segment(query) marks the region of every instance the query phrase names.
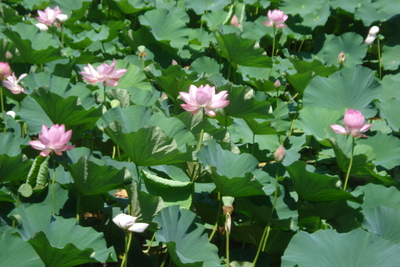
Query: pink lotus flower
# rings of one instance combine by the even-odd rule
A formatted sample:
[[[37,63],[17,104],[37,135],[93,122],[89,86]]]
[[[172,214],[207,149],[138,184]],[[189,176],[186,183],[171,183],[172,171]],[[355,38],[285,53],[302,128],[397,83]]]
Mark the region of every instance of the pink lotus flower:
[[[4,62],[0,62],[0,80],[4,80],[6,78],[11,75],[11,69],[8,63]]]
[[[336,132],[337,133],[344,135],[350,135],[350,134],[355,137],[369,137],[361,133],[368,131],[372,125],[373,124],[365,124],[365,118],[360,111],[352,109],[348,109],[345,114],[344,117],[344,123],[345,127],[343,127],[339,125],[331,125],[332,130]]]
[[[117,216],[113,218],[113,222],[119,227],[124,230],[131,232],[143,233],[145,231],[149,224],[145,223],[136,223],[137,217],[135,217],[122,213],[117,215]]]
[[[88,67],[84,67],[84,71],[80,72],[85,80],[92,84],[98,83],[99,82],[103,83],[103,87],[107,84],[111,86],[117,86],[118,84],[119,78],[123,75],[124,75],[127,70],[128,69],[119,69],[115,70],[115,66],[116,62],[114,59],[111,65],[104,63],[97,67],[96,71],[91,64],[88,64]]]
[[[285,15],[283,11],[275,9],[271,13],[271,10],[269,10],[267,15],[269,20],[269,21],[263,23],[267,26],[269,27],[273,27],[272,26],[279,28],[287,27],[287,25],[283,24],[287,19],[289,15]]]
[[[38,15],[40,16],[35,18],[40,22],[40,23],[45,25],[52,26],[56,23],[60,22],[64,22],[68,16],[63,14],[62,13],[62,9],[61,11],[57,5],[54,9],[54,10],[49,7],[47,7],[44,11],[38,10]]]
[[[8,75],[7,80],[2,81],[3,86],[10,90],[11,92],[11,93],[15,94],[26,93],[25,89],[18,84],[20,80],[24,78],[24,77],[28,75],[25,73],[20,75],[18,79],[16,78],[15,73],[11,73],[13,74],[9,76]]]
[[[181,104],[182,108],[186,110],[192,112],[190,113],[195,114],[202,108],[204,108],[206,113],[211,117],[216,116],[214,109],[219,109],[224,107],[228,105],[230,101],[226,100],[227,96],[228,96],[227,91],[222,91],[215,95],[215,87],[211,87],[207,85],[203,87],[202,85],[198,88],[194,85],[190,85],[189,93],[183,92],[179,92],[186,104]]]
[[[74,146],[67,145],[72,135],[72,130],[65,132],[65,126],[63,123],[60,127],[58,124],[54,124],[49,130],[46,125],[42,125],[42,133],[38,135],[40,140],[30,141],[30,145],[35,149],[42,150],[40,154],[42,156],[48,156],[51,152],[55,152],[56,154],[60,156],[62,155],[62,151],[66,151],[71,150]]]

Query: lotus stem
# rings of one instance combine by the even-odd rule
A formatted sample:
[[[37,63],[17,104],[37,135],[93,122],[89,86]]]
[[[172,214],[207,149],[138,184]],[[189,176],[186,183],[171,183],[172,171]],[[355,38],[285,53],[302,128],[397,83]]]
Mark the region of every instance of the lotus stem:
[[[128,232],[125,237],[125,252],[121,265],[121,267],[127,267],[128,260],[128,256],[131,244],[133,234],[132,232]]]
[[[355,140],[354,136],[352,136],[352,148],[351,153],[350,160],[346,176],[344,185],[343,190],[346,191],[349,177],[350,175],[351,170],[353,161],[354,150],[354,146]]]
[[[217,217],[216,222],[214,226],[214,228],[209,238],[209,241],[211,241],[218,227],[219,219],[219,213],[222,207],[221,195],[219,191],[218,194],[218,198],[219,206],[217,212]]]

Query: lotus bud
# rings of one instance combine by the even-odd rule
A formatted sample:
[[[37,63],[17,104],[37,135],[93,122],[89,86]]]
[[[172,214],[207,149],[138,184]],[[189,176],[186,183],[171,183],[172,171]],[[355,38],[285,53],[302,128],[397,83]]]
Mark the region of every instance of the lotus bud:
[[[38,23],[34,25],[40,29],[40,31],[47,31],[49,29],[48,26],[42,23]]]
[[[172,65],[178,65],[177,61],[173,60],[172,61]]]
[[[344,51],[343,51],[339,53],[338,58],[337,60],[340,65],[344,65],[344,63],[346,60],[346,53],[345,55]]]
[[[378,34],[380,29],[378,28],[380,27],[374,26],[372,27],[371,27],[369,31],[369,35],[377,36],[375,35]]]
[[[11,52],[10,51],[6,51],[5,56],[6,58],[10,60],[10,58],[11,60],[13,56]]]
[[[5,113],[13,118],[15,118],[16,114],[14,111],[9,111],[7,112]]]
[[[240,24],[236,15],[234,15],[231,20],[230,22],[230,26],[231,25],[235,27],[239,27],[240,25]]]
[[[283,145],[280,145],[274,153],[274,157],[277,162],[281,162],[284,158],[286,154],[285,149]]]
[[[376,37],[371,35],[368,35],[364,42],[366,45],[371,45],[374,41]]]
[[[8,63],[6,62],[0,62],[0,80],[3,80],[7,78],[7,77],[11,75],[11,69]]]
[[[281,85],[281,83],[279,79],[277,79],[274,84],[275,89],[276,88],[279,88]]]

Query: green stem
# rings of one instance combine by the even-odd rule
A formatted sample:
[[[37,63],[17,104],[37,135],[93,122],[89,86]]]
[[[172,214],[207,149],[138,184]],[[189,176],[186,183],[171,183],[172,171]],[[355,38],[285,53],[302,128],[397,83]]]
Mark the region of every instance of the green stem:
[[[153,242],[155,238],[155,232],[154,232],[152,237],[150,241],[150,243],[147,249],[148,250],[142,251],[146,254],[148,254],[151,248]]]
[[[354,147],[355,139],[353,135],[352,138],[352,147],[350,161],[346,176],[344,185],[343,190],[346,191],[347,187],[348,181],[350,174],[351,169],[353,161]]]
[[[6,133],[5,117],[4,99],[3,98],[3,89],[4,88],[0,87],[0,96],[1,104],[2,116],[2,120],[4,124],[4,133]]]
[[[227,212],[226,216],[225,225],[226,241],[226,266],[229,267],[230,265],[230,261],[229,244],[229,233],[228,224],[227,226],[228,220],[230,215]]]
[[[103,94],[103,110],[106,105],[106,85],[104,81],[103,83],[103,89],[104,87]]]
[[[282,131],[281,130],[281,124],[280,115],[279,100],[279,96],[278,98],[279,93],[279,89],[277,87],[276,103],[277,114],[278,124],[278,132]],[[279,138],[279,141],[282,146],[283,144],[283,139],[281,135],[282,134],[278,134]]]
[[[15,209],[17,209],[19,205],[19,191],[17,194],[16,200]],[[12,229],[16,228],[15,227],[15,221],[13,218],[12,223]]]
[[[214,226],[214,228],[209,238],[209,241],[211,241],[218,227],[219,218],[219,214],[222,207],[221,195],[219,191],[218,194],[218,198],[219,206],[217,212],[217,217],[216,222]]]
[[[76,217],[78,224],[79,226],[80,224],[80,208],[81,196],[79,193],[77,197],[76,212]]]
[[[255,135],[256,137],[255,133],[253,133],[252,148],[251,154],[254,155],[255,140]]]
[[[136,170],[138,179],[138,190],[141,190],[141,180],[139,168],[137,164],[135,163]]]
[[[270,222],[275,209],[278,195],[278,188],[279,184],[278,180],[279,168],[279,163],[277,163],[276,173],[275,178],[275,188],[273,204],[272,209],[267,222],[268,224],[265,228],[257,251],[256,256],[252,264],[252,267],[254,267],[257,261],[261,250],[264,251],[265,251],[266,246],[270,231],[271,227],[271,222]]]
[[[381,39],[377,38],[378,50],[378,63],[379,75],[379,79],[382,79],[382,73],[381,58],[380,44],[380,40]]]
[[[204,108],[202,108],[202,112],[203,116],[202,121],[202,127],[199,138],[196,149],[196,151],[199,151],[201,147],[203,140],[204,134],[205,122],[206,118],[206,114]]]
[[[121,264],[121,267],[126,267],[128,262],[128,256],[131,244],[133,234],[134,233],[130,232],[126,234],[125,239],[125,252],[123,260]]]
[[[56,168],[57,167],[53,166],[54,167],[54,171],[52,177],[52,184],[51,188],[52,192],[52,213],[54,216],[55,212],[55,208],[54,210],[55,204],[55,192],[54,188],[56,175]]]
[[[272,59],[272,65],[269,71],[268,77],[268,81],[272,71],[274,65],[275,57],[275,42],[276,28],[277,27],[273,26],[273,36],[272,51],[272,55],[271,53]]]
[[[256,255],[254,260],[251,266],[252,267],[254,267],[258,259],[261,249],[263,242],[264,239],[267,233],[267,227],[265,227],[261,238],[260,243],[258,247]]]

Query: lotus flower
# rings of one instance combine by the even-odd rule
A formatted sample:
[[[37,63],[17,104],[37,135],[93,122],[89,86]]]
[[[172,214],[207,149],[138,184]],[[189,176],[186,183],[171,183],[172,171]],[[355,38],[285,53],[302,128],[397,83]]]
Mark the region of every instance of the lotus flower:
[[[186,104],[180,104],[185,110],[189,111],[193,114],[196,114],[203,107],[205,111],[210,117],[216,116],[214,109],[219,109],[224,107],[228,105],[230,101],[226,100],[227,96],[228,96],[227,91],[222,91],[215,95],[215,87],[211,87],[207,85],[203,87],[202,84],[198,89],[195,85],[191,85],[189,89],[189,93],[185,92],[179,92]]]
[[[267,16],[269,20],[269,21],[263,23],[267,26],[269,27],[273,27],[272,26],[279,28],[287,27],[287,25],[283,24],[287,19],[289,15],[285,15],[283,11],[275,9],[271,13],[271,10],[269,10]]]
[[[25,89],[18,84],[20,80],[26,76],[28,75],[25,73],[20,75],[18,79],[16,78],[15,73],[11,73],[13,74],[9,76],[8,75],[7,80],[2,81],[3,86],[10,90],[13,94],[15,94],[26,93]]]
[[[145,231],[149,224],[145,223],[136,223],[137,217],[135,217],[125,214],[121,213],[114,217],[113,222],[119,227],[124,230],[126,230],[130,232],[134,232],[141,233]]]
[[[128,69],[117,69],[116,71],[115,66],[116,62],[114,59],[110,66],[109,64],[103,63],[100,66],[99,65],[95,71],[94,67],[90,64],[88,64],[88,67],[84,67],[84,71],[83,71],[79,73],[83,75],[83,79],[84,79],[90,83],[94,84],[99,82],[103,83],[103,87],[107,84],[111,86],[117,86],[118,84],[119,78],[123,75],[124,75],[127,70]]]
[[[54,10],[49,7],[47,7],[44,11],[38,10],[38,15],[40,16],[35,18],[39,21],[39,23],[49,26],[52,26],[60,22],[64,22],[68,17],[67,15],[63,14],[62,13],[62,9],[61,11],[57,5],[54,9]]]
[[[65,132],[65,124],[61,125],[55,124],[49,130],[46,125],[42,125],[42,133],[38,135],[40,140],[30,141],[30,145],[35,149],[42,150],[40,154],[42,156],[48,156],[51,152],[55,152],[56,154],[60,156],[62,155],[62,151],[66,151],[71,150],[74,146],[67,145],[72,135],[72,130]]]
[[[0,62],[0,80],[4,80],[6,78],[11,75],[11,69],[8,63],[4,62]]]
[[[344,117],[344,123],[345,127],[343,127],[339,125],[331,125],[332,130],[336,132],[337,133],[344,135],[350,135],[350,134],[355,137],[369,137],[361,133],[368,131],[372,125],[373,124],[365,124],[365,118],[360,111],[352,109],[348,109],[345,114]]]
[[[379,32],[379,27],[375,26],[374,26],[370,28],[368,35],[365,40],[365,44],[370,45],[373,43],[376,38],[376,36]]]

